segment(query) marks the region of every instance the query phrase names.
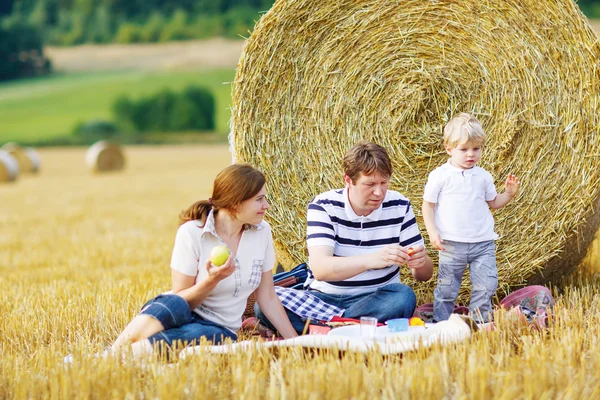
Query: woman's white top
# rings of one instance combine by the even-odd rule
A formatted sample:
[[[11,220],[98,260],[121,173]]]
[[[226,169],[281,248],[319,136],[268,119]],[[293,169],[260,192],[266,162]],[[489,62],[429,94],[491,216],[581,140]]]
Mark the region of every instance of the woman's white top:
[[[271,230],[269,224],[263,220],[260,224],[252,226],[243,232],[235,258],[235,272],[228,277],[219,282],[203,303],[194,310],[198,315],[208,320],[219,324],[236,333],[241,326],[241,318],[246,306],[248,298],[260,284],[262,272],[271,271],[275,264],[275,256],[273,247]],[[189,221],[180,226],[176,236],[171,263],[171,268],[183,274],[190,276],[196,276],[199,281],[209,276],[205,266],[212,248],[225,244],[217,234],[215,229],[213,212],[211,210],[204,225],[199,220]]]

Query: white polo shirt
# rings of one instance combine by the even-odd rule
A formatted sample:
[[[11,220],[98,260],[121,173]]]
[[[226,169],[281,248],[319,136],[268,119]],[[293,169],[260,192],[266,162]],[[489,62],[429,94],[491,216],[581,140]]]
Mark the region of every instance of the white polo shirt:
[[[314,198],[308,206],[307,217],[307,247],[322,246],[333,247],[333,257],[346,257],[370,254],[389,244],[397,244],[406,247],[424,244],[409,199],[394,190],[388,190],[382,204],[367,216],[359,216],[351,208],[347,188],[323,193]],[[394,264],[385,268],[369,270],[342,281],[319,281],[310,273],[306,283],[311,288],[329,294],[351,295],[372,292],[391,283],[400,283],[399,266]]]
[[[435,224],[443,240],[470,243],[475,243],[497,239],[498,235],[494,231],[494,220],[487,202],[495,199],[497,194],[493,178],[490,173],[478,166],[465,170],[452,166],[449,159],[445,164],[437,168],[430,173],[425,187],[423,200],[436,204],[434,211]]]
[[[275,263],[275,259],[270,226],[265,220],[258,225],[253,226],[243,232],[235,259],[236,267],[235,272],[228,277],[219,282],[203,303],[193,311],[204,318],[219,324],[235,332],[241,327],[241,318],[246,306],[247,300],[251,293],[259,286],[263,272],[271,271]],[[214,224],[214,214],[211,210],[204,225],[199,220],[189,221],[180,226],[176,236],[171,263],[171,268],[183,274],[190,276],[197,276],[197,280],[206,278],[208,274],[205,266],[211,251],[216,246],[225,245],[216,232]]]

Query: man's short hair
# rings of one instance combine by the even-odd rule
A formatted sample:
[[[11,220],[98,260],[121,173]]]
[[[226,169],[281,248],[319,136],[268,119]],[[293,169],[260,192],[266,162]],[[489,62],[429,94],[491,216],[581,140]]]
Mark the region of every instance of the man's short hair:
[[[369,175],[376,172],[387,178],[391,177],[393,171],[391,161],[385,148],[373,142],[361,141],[348,150],[344,156],[343,163],[344,174],[350,177],[354,184],[362,172],[363,175]]]

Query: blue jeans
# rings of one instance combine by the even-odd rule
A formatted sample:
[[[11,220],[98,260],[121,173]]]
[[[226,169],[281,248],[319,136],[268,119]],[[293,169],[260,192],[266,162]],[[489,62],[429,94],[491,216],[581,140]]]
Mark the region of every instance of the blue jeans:
[[[347,318],[359,319],[362,316],[367,316],[376,317],[380,323],[395,318],[409,318],[413,315],[416,305],[416,297],[413,291],[409,286],[398,283],[393,283],[380,288],[374,292],[352,295],[340,295],[328,294],[314,290],[309,290],[311,294],[330,304],[334,305],[345,310],[342,317]],[[305,324],[301,317],[286,309],[287,314],[293,327],[299,334],[303,332]],[[255,313],[260,322],[274,331],[276,331],[275,327],[270,323],[256,302],[255,307]]]
[[[232,331],[216,323],[206,320],[190,310],[188,303],[180,296],[172,294],[160,295],[146,303],[142,308],[141,315],[148,315],[154,318],[160,322],[164,328],[164,330],[149,337],[150,344],[159,343],[164,343],[172,348],[175,342],[180,341],[185,345],[197,344],[203,338],[213,342],[213,344],[221,344],[226,338],[230,338],[235,341],[238,337]]]
[[[495,245],[494,241],[488,241],[477,243],[467,243],[448,241],[444,241],[445,250],[439,252],[438,282],[434,292],[434,321],[447,320],[454,309],[454,304],[459,291],[466,266],[469,265],[472,289],[469,309],[476,321],[481,322],[488,322],[491,318],[492,308],[491,299],[497,289],[498,281],[498,275],[496,265]]]

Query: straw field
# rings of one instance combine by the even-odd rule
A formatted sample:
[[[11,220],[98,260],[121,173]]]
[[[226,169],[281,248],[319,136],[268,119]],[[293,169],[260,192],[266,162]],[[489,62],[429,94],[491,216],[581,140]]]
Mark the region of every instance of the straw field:
[[[274,210],[272,214],[280,258],[292,265],[307,257],[304,242],[305,226],[299,217],[306,209],[306,200],[327,189],[343,187],[340,161],[345,151],[360,139],[373,140],[389,149],[395,171],[391,185],[410,198],[421,226],[420,208],[423,190],[429,172],[446,161],[441,136],[443,125],[458,112],[471,112],[480,119],[489,136],[480,165],[492,173],[501,192],[507,175],[514,172],[522,182],[520,194],[512,203],[494,213],[499,240],[498,255],[500,293],[524,283],[556,281],[577,267],[599,224],[597,209],[600,190],[600,104],[599,47],[596,35],[573,1],[495,0],[385,2],[373,0],[278,1],[258,23],[244,49],[237,71],[232,97],[232,126],[238,158],[257,165],[272,175],[274,197],[286,201],[287,208]],[[434,282],[416,286],[420,293],[431,293]]]
[[[206,147],[126,147],[127,167],[123,171],[99,175],[90,173],[84,166],[85,149],[43,149],[39,151],[44,167],[38,176],[25,176],[14,183],[0,184],[0,284],[2,291],[0,306],[0,398],[69,399],[75,398],[156,399],[191,398],[300,399],[448,398],[499,399],[543,398],[550,399],[597,398],[600,393],[600,297],[596,275],[600,252],[595,253],[574,284],[557,289],[557,306],[551,329],[546,334],[508,325],[502,313],[497,315],[501,330],[488,334],[476,334],[472,340],[443,348],[438,347],[399,356],[339,354],[335,351],[308,352],[299,350],[259,351],[229,356],[202,355],[175,362],[153,359],[96,359],[91,355],[109,344],[147,298],[170,287],[169,262],[179,211],[194,201],[209,196],[211,182],[218,171],[229,164],[230,157],[225,146]],[[71,369],[63,367],[62,357],[74,352],[76,360]],[[287,206],[275,200],[271,210]]]

